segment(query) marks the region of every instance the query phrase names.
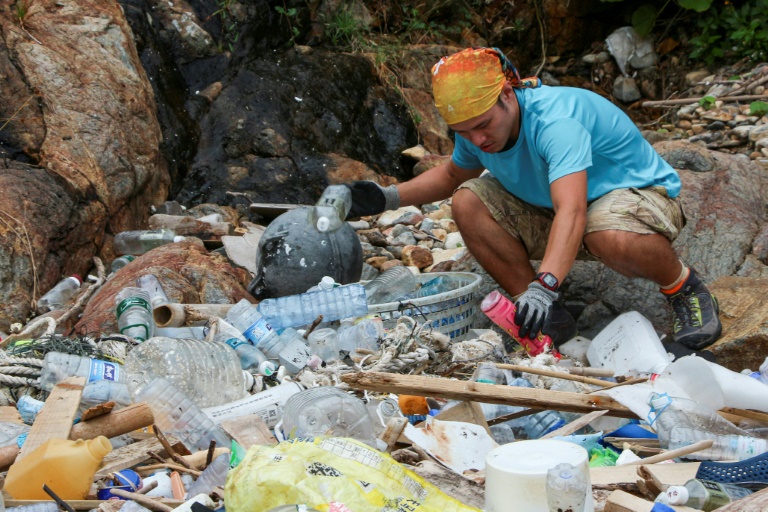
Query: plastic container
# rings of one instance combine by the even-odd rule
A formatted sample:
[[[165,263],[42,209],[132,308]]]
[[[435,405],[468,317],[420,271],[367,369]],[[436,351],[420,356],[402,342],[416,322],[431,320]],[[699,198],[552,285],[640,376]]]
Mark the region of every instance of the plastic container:
[[[263,352],[251,344],[247,340],[243,340],[236,338],[229,338],[224,343],[235,351],[239,359],[242,370],[267,376],[271,376],[277,369],[276,365],[267,359]]]
[[[319,357],[326,363],[339,360],[338,338],[335,330],[331,328],[321,328],[315,330],[310,333],[307,339],[311,352]]]
[[[322,233],[335,231],[343,225],[350,210],[352,205],[352,198],[351,191],[346,185],[332,185],[327,187],[314,207],[309,210],[308,221],[313,226]]]
[[[73,376],[85,377],[88,383],[96,382],[102,380],[113,381],[123,383],[127,381],[123,367],[117,363],[74,355],[55,352],[49,352],[44,358],[41,372],[40,383],[41,388],[46,391],[51,391],[58,382]]]
[[[279,422],[283,415],[283,408],[287,400],[292,396],[305,389],[302,385],[294,382],[286,382],[233,402],[218,406],[203,409],[204,413],[216,424],[250,414],[258,414],[264,421],[268,428],[272,428]]]
[[[732,434],[728,435],[717,435],[706,431],[682,427],[675,427],[671,429],[668,444],[670,450],[684,447],[699,441],[712,439],[714,443],[711,447],[686,455],[685,459],[719,461],[723,460],[736,461],[745,460],[762,454],[768,451],[768,440],[749,436]]]
[[[417,286],[417,280],[414,273],[404,266],[397,266],[386,270],[364,285],[367,299],[369,305],[386,303],[402,299],[409,295],[413,294]]]
[[[68,277],[60,281],[37,301],[37,309],[50,311],[61,308],[64,304],[78,292],[82,283],[82,278],[76,274]]]
[[[145,341],[154,335],[154,321],[150,304],[150,297],[148,293],[141,288],[135,287],[125,287],[115,296],[116,314],[119,332],[138,341]]]
[[[670,358],[663,346],[650,321],[637,312],[633,311],[620,315],[601,331],[592,341],[587,351],[587,357],[591,366],[601,368],[607,368],[613,370],[615,376],[634,376],[660,374],[670,363]]]
[[[17,409],[23,421],[28,425],[32,425],[37,415],[43,407],[44,403],[43,401],[37,400],[28,395],[22,395],[17,401]],[[0,443],[1,446],[6,443]]]
[[[115,235],[113,242],[113,247],[117,255],[141,255],[157,247],[168,244],[183,241],[185,237],[177,236],[174,231],[166,229],[160,229],[158,230],[139,230],[122,232]]]
[[[339,350],[350,354],[354,353],[357,349],[376,351],[379,349],[379,343],[384,333],[383,324],[380,318],[365,318],[356,322],[350,319],[342,320],[340,326],[336,331],[338,339],[338,346]]]
[[[216,457],[188,489],[185,499],[200,494],[209,494],[215,487],[219,486],[223,487],[226,481],[227,475],[230,468],[230,454],[226,453]]]
[[[309,389],[292,396],[287,400],[283,413],[282,431],[286,439],[320,436],[343,437],[350,437],[356,439],[376,448],[377,446],[372,420],[363,401],[332,386],[322,386]]]
[[[587,480],[578,468],[569,463],[562,463],[548,470],[546,479],[547,495],[547,500],[550,512],[562,512],[566,511],[575,512],[584,512],[587,490]],[[591,495],[591,488],[589,492]]]
[[[168,297],[163,289],[161,284],[155,275],[147,274],[137,278],[137,285],[148,293],[149,297],[149,302],[152,310],[169,303]]]
[[[133,255],[123,255],[113,260],[111,264],[111,272],[116,272],[127,265],[136,259]]]
[[[237,354],[229,347],[222,344],[202,340],[155,337],[133,348],[126,358],[125,369],[128,375],[127,382],[133,394],[154,380],[160,378],[166,379],[191,400],[201,407],[207,407],[227,403],[241,398],[245,395],[244,384],[244,377]]]
[[[587,451],[578,445],[564,441],[550,440],[530,440],[506,444],[490,451],[486,457],[485,512],[507,512],[512,509],[516,512],[540,512],[549,510],[547,486],[547,472],[561,463],[571,464],[576,469],[576,473],[583,476],[586,485],[584,507],[584,512],[594,512],[594,506],[592,498]]]
[[[515,305],[511,300],[494,290],[483,299],[480,308],[494,323],[506,332],[521,345],[530,356],[535,356],[551,350],[553,355],[560,356],[553,347],[553,343],[550,337],[539,332],[535,338],[523,337],[519,336],[519,327],[514,323]]]
[[[92,484],[94,475],[102,460],[112,449],[108,439],[102,435],[94,439],[73,441],[65,439],[49,439],[23,458],[15,462],[9,469],[4,488],[13,498],[30,500],[37,499],[46,500],[50,498],[43,488],[44,483],[62,499],[81,500],[85,498]]]
[[[136,402],[146,401],[152,411],[156,424],[162,429],[163,433],[175,436],[191,451],[200,450],[207,450],[212,440],[216,441],[216,447],[227,447],[231,444],[228,436],[187,396],[166,379],[158,378],[144,386],[135,394]]]
[[[466,338],[470,330],[480,325],[477,314],[479,309],[480,297],[480,287],[482,283],[482,277],[478,274],[466,272],[448,272],[444,273],[425,273],[415,276],[421,284],[439,277],[451,284],[451,290],[445,292],[425,297],[412,299],[405,302],[395,302],[373,305],[368,308],[368,313],[379,316],[382,320],[385,329],[390,329],[394,327],[401,316],[410,316],[438,331],[447,335],[454,341],[459,341]]]
[[[319,315],[323,315],[324,321],[331,321],[351,317],[358,317],[366,315],[368,311],[368,307],[364,287],[359,284],[351,284],[331,289],[281,297],[274,299],[265,299],[259,303],[258,310],[263,316],[267,323],[275,329],[281,329],[311,324]]]
[[[307,342],[294,328],[287,328],[278,336],[273,337],[271,340],[261,345],[261,349],[270,359],[279,360],[280,364],[284,366],[288,372],[295,374],[308,364],[312,354]]]
[[[734,485],[694,479],[687,481],[684,486],[671,486],[666,490],[670,505],[683,505],[707,512],[711,512],[732,502],[750,495],[754,491]]]
[[[226,321],[236,328],[247,339],[255,346],[266,352],[263,346],[278,335],[266,320],[259,311],[258,306],[251,303],[246,299],[242,299],[228,310],[226,317]]]

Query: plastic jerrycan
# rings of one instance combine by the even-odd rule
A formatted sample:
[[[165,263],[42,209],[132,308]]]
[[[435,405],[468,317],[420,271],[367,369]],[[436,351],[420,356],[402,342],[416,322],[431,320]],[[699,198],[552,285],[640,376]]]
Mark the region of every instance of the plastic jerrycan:
[[[11,466],[6,477],[5,490],[15,499],[37,500],[35,499],[49,500],[50,498],[43,488],[44,483],[62,499],[80,500],[85,498],[92,484],[94,474],[104,458],[112,449],[109,440],[102,435],[94,439],[84,440],[50,439]]]

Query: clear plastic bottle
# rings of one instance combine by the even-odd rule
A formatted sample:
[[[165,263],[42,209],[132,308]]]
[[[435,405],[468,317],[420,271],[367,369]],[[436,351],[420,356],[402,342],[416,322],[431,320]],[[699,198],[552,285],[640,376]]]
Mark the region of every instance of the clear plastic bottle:
[[[406,266],[396,266],[385,271],[364,285],[366,291],[366,295],[369,305],[392,302],[410,295],[415,291],[417,284],[416,276]]]
[[[310,350],[319,357],[326,363],[339,360],[338,338],[335,330],[331,328],[321,328],[315,330],[310,333],[307,339]]]
[[[183,339],[154,337],[132,349],[125,361],[125,370],[128,375],[127,384],[134,395],[144,386],[156,379],[163,378],[172,383],[182,393],[201,407],[205,407],[227,403],[241,398],[245,395],[244,384],[244,377],[237,354],[224,344],[195,339]]]
[[[226,321],[233,326],[247,339],[256,347],[264,350],[262,347],[278,335],[260,312],[258,306],[251,303],[246,299],[242,299],[228,310],[226,317]]]
[[[49,352],[44,358],[41,372],[40,383],[41,388],[46,391],[51,391],[58,382],[73,376],[85,377],[88,383],[96,382],[102,380],[126,383],[126,375],[122,366],[118,363],[74,355],[55,352]]]
[[[286,328],[311,324],[319,315],[323,315],[325,321],[332,321],[344,318],[365,316],[369,310],[364,287],[359,284],[351,284],[330,289],[264,300],[259,303],[258,310],[269,325],[278,330]]]
[[[346,185],[332,185],[327,187],[314,207],[309,210],[309,223],[315,227],[319,232],[328,232],[337,230],[343,225],[350,210],[352,205],[352,198],[351,191]]]
[[[225,483],[230,467],[230,454],[222,454],[214,459],[211,463],[202,473],[188,489],[185,499],[200,494],[209,494],[215,487],[219,486],[223,487]]]
[[[383,324],[380,318],[366,318],[356,322],[352,319],[347,319],[341,320],[341,324],[337,330],[338,344],[339,350],[351,354],[355,352],[357,348],[374,351],[379,350],[379,342],[384,332]]]
[[[122,255],[129,254],[134,256],[143,254],[157,247],[171,243],[182,241],[184,237],[176,235],[174,231],[166,229],[159,229],[157,230],[138,230],[121,232],[114,236],[113,247],[117,255]]]
[[[119,405],[124,406],[129,406],[132,402],[131,395],[127,385],[122,382],[116,382],[108,380],[98,380],[87,384],[84,388],[81,400],[81,409],[86,409],[93,406],[109,402],[114,402]]]
[[[670,450],[684,447],[699,441],[713,440],[714,444],[709,448],[707,448],[684,456],[688,459],[720,461],[727,460],[745,460],[762,454],[768,451],[768,440],[749,436],[732,434],[724,435],[713,434],[706,431],[683,427],[675,427],[671,429],[668,445]]]
[[[230,443],[228,436],[188,397],[169,381],[163,378],[158,378],[139,389],[135,396],[137,402],[146,401],[152,411],[156,424],[162,429],[163,433],[172,435],[180,440],[190,451],[207,450],[211,440],[216,441],[216,447],[228,447]]]
[[[135,287],[125,287],[115,297],[116,313],[118,328],[121,333],[131,337],[136,340],[141,341],[145,341],[153,336],[154,332],[154,321],[150,304],[150,298],[148,293],[141,288]]]
[[[547,500],[550,512],[560,512],[564,511],[577,512],[582,512],[585,508],[587,493],[587,481],[583,474],[574,465],[567,463],[562,463],[548,470],[546,480],[546,486]]]
[[[456,288],[451,281],[442,276],[438,276],[422,284],[416,291],[416,297],[420,298],[435,295],[449,291]]]
[[[78,275],[74,274],[60,281],[37,301],[37,309],[50,311],[61,308],[64,304],[78,292],[82,283],[82,278]]]
[[[135,260],[135,257],[132,255],[123,255],[113,260],[111,264],[111,272],[115,272],[129,264],[131,262]]]
[[[161,306],[169,303],[168,297],[163,289],[161,284],[155,275],[151,274],[147,274],[137,278],[137,285],[148,293],[149,297],[149,302],[152,309],[153,310]]]
[[[222,319],[218,319],[216,323],[217,329],[212,341],[226,344],[233,349],[238,356],[242,369],[254,373],[258,373],[267,376],[272,375],[277,369],[275,364],[268,360],[263,351],[253,345],[240,333],[238,329]]]
[[[548,410],[526,417],[524,422],[523,427],[529,439],[537,439],[563,426],[566,422],[562,415],[555,411]]]
[[[686,482],[684,486],[670,486],[667,490],[670,505],[683,505],[706,512],[710,512],[726,505],[732,502],[750,495],[754,491],[734,485],[696,479],[692,479]]]
[[[280,364],[284,366],[289,373],[295,374],[307,365],[309,360],[313,356],[306,340],[294,328],[287,328],[281,333],[260,346],[269,359],[279,360]]]

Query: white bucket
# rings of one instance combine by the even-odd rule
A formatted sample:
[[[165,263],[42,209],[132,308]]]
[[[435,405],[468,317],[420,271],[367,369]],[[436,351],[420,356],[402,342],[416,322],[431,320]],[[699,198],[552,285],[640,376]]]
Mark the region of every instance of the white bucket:
[[[635,376],[661,373],[670,362],[670,358],[663,346],[650,321],[638,312],[632,311],[618,316],[593,339],[587,351],[587,357],[591,366],[612,369],[615,376]]]
[[[547,471],[561,463],[568,463],[580,469],[587,482],[587,494],[585,501],[584,512],[594,512],[587,451],[580,446],[568,442],[552,440],[530,440],[515,442],[503,445],[490,451],[486,457],[485,512],[505,512],[512,510],[519,512],[549,512],[546,483]]]

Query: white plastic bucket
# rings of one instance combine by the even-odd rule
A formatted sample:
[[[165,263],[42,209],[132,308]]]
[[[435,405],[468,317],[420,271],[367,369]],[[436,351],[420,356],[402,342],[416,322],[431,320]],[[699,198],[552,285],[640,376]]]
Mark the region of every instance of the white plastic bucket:
[[[561,463],[568,463],[580,469],[587,482],[584,512],[594,512],[588,461],[588,452],[580,446],[569,442],[553,440],[529,440],[515,442],[503,445],[490,451],[486,457],[485,512],[507,512],[512,509],[518,512],[549,512],[546,483],[547,471]]]
[[[638,312],[633,311],[620,315],[601,331],[592,341],[587,351],[587,357],[591,366],[612,369],[616,376],[635,376],[661,373],[670,363],[670,357],[665,350],[650,321]]]

